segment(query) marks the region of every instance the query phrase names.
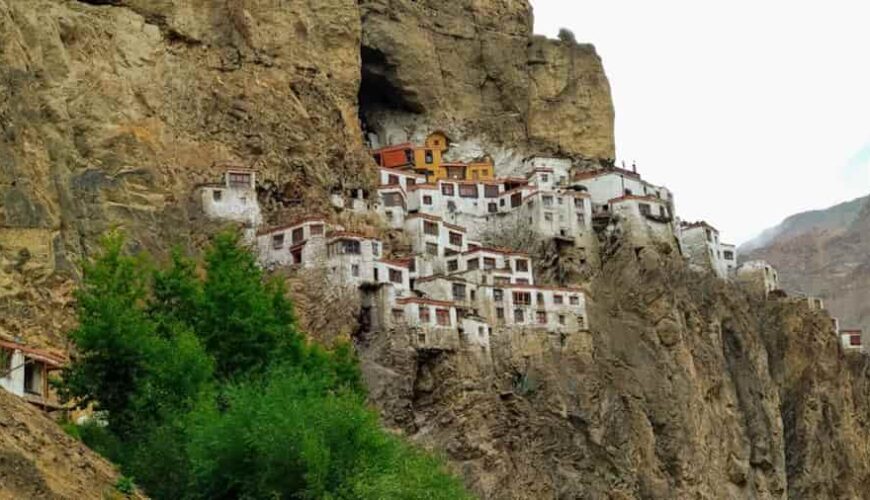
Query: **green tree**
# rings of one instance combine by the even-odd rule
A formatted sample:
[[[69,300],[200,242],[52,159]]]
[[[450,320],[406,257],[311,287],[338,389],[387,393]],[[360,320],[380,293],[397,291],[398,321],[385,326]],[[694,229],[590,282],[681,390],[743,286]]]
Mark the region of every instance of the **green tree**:
[[[241,246],[235,233],[224,232],[216,236],[205,257],[207,275],[205,280],[202,305],[196,325],[196,332],[202,339],[208,351],[216,360],[217,373],[221,378],[228,379],[238,375],[263,373],[274,358],[301,356],[301,339],[296,329],[290,305],[284,296],[284,288],[276,284],[264,286],[263,276],[251,252]]]

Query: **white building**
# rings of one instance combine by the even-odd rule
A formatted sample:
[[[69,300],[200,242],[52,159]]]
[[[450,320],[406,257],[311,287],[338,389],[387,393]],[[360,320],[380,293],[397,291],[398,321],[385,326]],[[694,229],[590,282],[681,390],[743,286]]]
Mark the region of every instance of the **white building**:
[[[755,260],[744,263],[737,269],[737,278],[740,282],[745,283],[766,294],[779,289],[778,273],[772,266],[765,261],[761,260]]]
[[[227,169],[223,184],[207,185],[201,188],[201,199],[204,212],[209,218],[243,223],[250,227],[256,227],[263,221],[256,191],[256,179],[254,170],[239,168]]]
[[[337,228],[329,228],[325,220],[319,217],[307,217],[282,226],[258,232],[257,237],[257,248],[259,260],[263,267],[269,268],[308,264],[310,268],[316,263],[322,262],[325,252],[324,240],[327,229],[339,229]]]
[[[556,186],[563,186],[568,184],[571,180],[572,160],[565,158],[543,157],[532,157],[524,160],[524,171],[528,173],[538,171],[548,173],[552,178],[549,187],[539,186],[546,189],[551,189]]]
[[[51,410],[60,408],[49,387],[49,374],[53,371],[60,370],[66,362],[61,356],[47,351],[31,348],[16,342],[0,340],[0,387],[15,395],[23,398],[29,402],[45,410]]]
[[[640,175],[634,172],[618,168],[610,168],[575,174],[572,181],[574,186],[585,188],[591,197],[597,211],[598,206],[608,205],[612,200],[628,196],[654,197],[662,201],[667,208],[667,212],[673,217],[675,213],[673,195],[667,188],[654,185],[643,180]]]
[[[429,255],[435,257],[445,257],[462,253],[468,249],[466,228],[445,222],[441,217],[418,212],[407,215],[405,223],[405,230],[411,242],[413,253]]]
[[[465,279],[477,284],[517,284],[534,285],[532,264],[528,254],[504,249],[498,249],[482,247],[474,247],[460,255],[446,259],[446,273],[451,274],[459,274]]]
[[[683,222],[680,233],[680,244],[684,254],[691,265],[697,269],[713,271],[720,278],[725,279],[729,277],[729,266],[732,261],[725,258],[724,251],[729,248],[733,249],[733,245],[726,245],[721,242],[718,230],[704,221],[688,224]]]
[[[378,187],[378,202],[375,207],[375,210],[391,228],[400,229],[404,227],[405,219],[408,212],[407,197],[405,189],[398,185],[386,185]]]
[[[727,274],[731,278],[736,277],[737,270],[738,266],[737,261],[737,250],[736,245],[724,243],[721,244],[722,255],[725,265]]]
[[[481,286],[478,290],[478,313],[496,326],[505,326],[539,328],[557,332],[569,332],[588,329],[588,323],[584,293],[580,289],[529,286],[523,285],[510,285],[506,286]]]

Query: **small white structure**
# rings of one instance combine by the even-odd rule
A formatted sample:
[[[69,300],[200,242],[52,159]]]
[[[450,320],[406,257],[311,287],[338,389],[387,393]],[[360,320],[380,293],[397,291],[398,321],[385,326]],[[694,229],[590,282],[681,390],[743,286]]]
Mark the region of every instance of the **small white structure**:
[[[633,237],[635,244],[648,244],[654,242],[673,244],[675,240],[675,233],[673,223],[673,215],[670,211],[670,205],[666,200],[653,196],[624,195],[610,200],[607,204],[599,206],[599,214],[606,213],[612,216],[618,216],[620,221]]]
[[[574,186],[585,188],[591,197],[593,204],[598,205],[609,204],[611,200],[628,196],[654,197],[662,201],[667,207],[667,211],[672,217],[675,212],[672,193],[665,187],[654,185],[643,180],[640,175],[635,172],[618,168],[608,168],[587,172],[583,172],[575,174],[572,181]]]
[[[726,280],[729,276],[729,261],[724,258],[723,247],[718,230],[704,221],[694,223],[683,223],[680,232],[680,244],[684,253],[690,264],[696,268],[714,272],[719,277]],[[723,245],[727,248],[734,247],[731,245]]]
[[[16,342],[0,340],[0,387],[12,393],[45,410],[51,410],[59,408],[51,393],[48,378],[50,372],[60,370],[66,362],[61,356],[47,351],[31,348]]]
[[[551,189],[554,187],[567,185],[571,180],[570,176],[572,167],[572,160],[567,158],[541,157],[536,157],[527,158],[523,164],[525,172],[530,173],[538,172],[546,175],[550,179],[545,179],[538,186],[544,189]]]
[[[478,284],[515,284],[534,285],[532,264],[528,254],[505,249],[499,249],[483,247],[474,247],[458,256],[446,258],[446,273],[451,274],[460,274],[465,279]]]
[[[736,277],[738,267],[737,260],[737,250],[736,245],[724,243],[720,244],[722,255],[722,259],[723,259],[728,277],[732,278]]]
[[[257,246],[259,261],[263,267],[268,268],[308,264],[310,268],[314,263],[322,261],[324,254],[324,239],[327,229],[339,229],[337,228],[329,228],[325,220],[319,217],[307,217],[283,226],[261,231],[257,235]]]
[[[378,202],[375,209],[387,223],[391,228],[400,229],[404,227],[405,219],[408,212],[407,202],[408,202],[405,190],[400,185],[385,185],[378,188]]]
[[[587,329],[588,325],[586,311],[585,296],[581,289],[569,288],[542,287],[519,285],[509,285],[507,286],[481,286],[478,292],[479,302],[478,307],[481,315],[497,326],[507,326],[539,328],[559,332],[568,332]]]
[[[230,168],[225,173],[224,183],[220,184],[203,186],[201,190],[201,199],[204,212],[209,218],[243,223],[250,227],[256,227],[263,221],[256,191],[256,175],[253,170],[241,168]]]
[[[753,260],[745,263],[738,268],[737,273],[737,280],[763,292],[765,295],[779,289],[778,273],[772,266],[765,261],[761,260]]]
[[[839,333],[841,344],[844,350],[851,351],[863,351],[865,345],[870,345],[865,342],[870,339],[865,339],[863,330],[859,329],[850,329],[848,330],[840,330]]]
[[[411,241],[413,252],[417,254],[423,254],[435,257],[446,257],[452,255],[457,255],[468,250],[466,228],[445,222],[439,217],[419,212],[407,215],[405,222],[405,230]]]

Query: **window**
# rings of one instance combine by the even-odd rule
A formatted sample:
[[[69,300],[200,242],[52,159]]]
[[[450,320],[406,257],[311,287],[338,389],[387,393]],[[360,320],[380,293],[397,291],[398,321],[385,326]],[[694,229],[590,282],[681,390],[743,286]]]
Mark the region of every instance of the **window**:
[[[547,322],[547,315],[545,311],[536,311],[536,320],[538,324],[546,324]]]
[[[540,292],[537,292],[536,297],[536,303],[540,306],[544,305],[545,301],[544,296],[544,294]]]
[[[542,197],[542,203],[544,207],[552,207],[553,205],[553,196],[549,195],[546,195]]]
[[[542,174],[541,176],[541,180],[543,183],[547,183],[549,180],[549,178],[547,174]]]
[[[460,254],[459,253],[459,252],[450,248],[445,248],[444,251],[444,256],[447,257]]]
[[[284,240],[285,236],[283,232],[278,234],[274,234],[272,237],[272,245],[274,249],[278,249],[282,248],[284,244]]]
[[[388,176],[388,180],[387,184],[390,185],[398,185],[399,183],[399,177],[396,175],[391,174],[389,175]]]
[[[451,324],[450,315],[449,310],[445,309],[436,309],[436,321],[439,326],[450,326]]]
[[[558,317],[559,324],[561,325],[565,325],[566,323],[566,316],[561,314]]]
[[[454,232],[450,232],[449,235],[449,241],[451,245],[460,246],[462,245],[463,238],[461,233]]]
[[[503,307],[497,307],[496,310],[496,318],[499,320],[504,320],[505,316],[505,311]]]
[[[351,273],[353,277],[359,277],[360,275],[360,266],[354,263],[351,267]]]
[[[400,193],[383,193],[382,197],[384,201],[384,205],[387,207],[397,207],[403,205],[402,198]]]
[[[467,260],[466,265],[467,270],[475,270],[479,269],[479,259],[477,258],[473,258],[475,259],[471,259]]]
[[[413,273],[414,272],[416,272],[416,257],[411,257],[409,260],[409,271]]]
[[[300,248],[296,249],[291,252],[292,260],[293,264],[301,264],[302,262],[302,249]]]
[[[557,295],[559,294],[555,295],[554,294],[553,300],[555,305],[561,305],[564,303],[564,299],[562,295]]]
[[[504,291],[501,289],[494,289],[493,292],[493,297],[495,302],[503,302],[504,295]]]
[[[324,230],[324,225],[322,224],[312,224],[309,228],[311,237],[312,236],[319,236],[323,234]]]
[[[581,213],[577,213],[577,221],[578,225],[583,226],[585,226],[585,214]]]
[[[725,251],[724,254],[724,258],[727,260],[734,260],[734,253],[731,251]]]
[[[524,317],[524,311],[521,309],[515,309],[514,312],[514,322],[518,324],[520,324],[524,323],[525,318]]]
[[[452,260],[447,261],[447,268],[448,272],[454,272],[458,270],[458,260],[454,259]]]
[[[405,160],[407,164],[414,164],[414,157],[413,150],[409,149],[407,149],[403,152],[405,152]]]
[[[394,321],[399,322],[403,322],[404,320],[404,311],[401,309],[392,309],[392,317]]]
[[[520,206],[522,203],[522,194],[520,193],[515,193],[511,195],[511,207],[514,208]]]
[[[496,259],[492,257],[484,257],[483,260],[483,268],[488,270],[493,269],[496,267]]]
[[[551,212],[545,212],[544,217],[545,221],[550,222],[554,221],[553,220],[553,213]]]
[[[524,259],[517,259],[515,262],[515,267],[517,272],[528,272],[528,261]]]
[[[638,206],[640,213],[645,216],[648,216],[652,214],[651,206],[649,204],[641,203]]]
[[[577,316],[577,323],[579,328],[585,328],[585,317],[583,316]]]
[[[470,299],[471,301],[475,301],[476,299],[476,292],[473,288],[471,291],[470,289]]]
[[[420,322],[425,323],[429,323],[430,321],[430,309],[427,307],[421,306],[419,309],[419,318]]]
[[[498,197],[499,193],[499,186],[495,185],[488,184],[484,186],[484,196],[487,198],[494,198]]]
[[[580,301],[579,302],[579,297],[575,295],[571,295],[569,301],[570,299],[570,305],[579,305]]]
[[[558,205],[563,205],[564,199],[560,196],[556,198],[557,200]]]
[[[494,280],[494,284],[497,285],[503,286],[511,284],[510,283],[510,279],[509,277],[501,276],[496,276]]]
[[[448,196],[454,196],[454,184],[444,183],[441,187],[442,193],[443,195]]]
[[[499,206],[504,207],[506,203],[504,198],[501,198],[499,201]]]
[[[434,158],[433,151],[431,150],[425,150],[425,163],[427,164],[431,164],[434,162]]]
[[[466,296],[466,286],[461,283],[452,283],[452,292],[453,300],[465,300]]]
[[[437,222],[424,221],[423,229],[425,234],[431,235],[438,236],[439,232],[439,226]]]
[[[427,205],[431,205],[433,204],[433,200],[431,195],[425,195],[427,196],[423,196],[423,204]]]
[[[624,194],[625,196],[629,196],[633,195],[633,194],[632,190],[628,189],[626,189],[624,190]]]
[[[410,187],[415,185],[416,184],[416,180],[413,178],[406,178],[406,187],[410,188]]]
[[[712,232],[708,229],[706,229],[706,235],[707,241],[712,241]]]
[[[373,270],[373,278],[375,282],[379,282],[379,271],[377,267],[376,266]]]
[[[382,165],[382,157],[380,153],[373,155],[374,160],[378,165]]]
[[[473,184],[460,184],[459,189],[459,193],[460,197],[469,198],[477,198],[478,194],[477,185]]]
[[[581,198],[575,198],[574,201],[574,206],[579,210],[584,210],[584,206],[583,199]]]
[[[42,393],[42,365],[29,362],[24,366],[24,390],[25,392],[38,395]]]
[[[359,241],[355,240],[340,240],[338,248],[338,253],[343,254],[352,254],[357,255],[361,254],[361,246]]]
[[[390,269],[389,270],[389,281],[393,283],[396,283],[401,284],[403,281],[403,274],[400,270]]]
[[[496,203],[495,202],[491,202],[487,204],[487,209],[489,213],[495,213],[498,211],[498,207]]]
[[[516,284],[524,285],[528,285],[529,284],[529,280],[524,278],[520,278],[516,279]]]
[[[379,242],[373,241],[371,242],[372,252],[373,256],[378,257],[380,256],[380,246]]]
[[[438,245],[434,243],[426,243],[425,247],[426,253],[426,254],[434,256],[438,256],[439,251],[438,250]]]
[[[485,334],[484,327],[480,326],[478,328],[478,337],[484,337]]]
[[[850,347],[851,346],[860,346],[862,345],[861,340],[861,336],[859,335],[850,335],[849,340]]]
[[[212,193],[213,197],[213,200],[217,202],[221,201],[222,197],[222,191],[220,190],[214,190]]]
[[[231,187],[246,187],[250,186],[251,180],[251,174],[243,173],[229,173],[228,175],[229,183]]]
[[[513,292],[513,301],[515,305],[531,305],[531,293],[527,292]]]

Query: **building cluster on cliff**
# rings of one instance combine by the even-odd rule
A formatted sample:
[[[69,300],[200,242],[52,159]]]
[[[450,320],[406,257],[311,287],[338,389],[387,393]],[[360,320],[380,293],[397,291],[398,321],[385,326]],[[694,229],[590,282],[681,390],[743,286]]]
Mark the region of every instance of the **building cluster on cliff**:
[[[386,248],[383,240],[370,234],[352,232],[319,216],[310,216],[276,227],[264,228],[257,200],[255,172],[247,169],[227,169],[223,183],[202,188],[203,209],[210,217],[244,222],[250,229],[262,265],[267,268],[292,267],[325,269],[331,286],[352,286],[359,289],[362,303],[361,328],[365,331],[387,331],[397,328],[410,329],[417,348],[457,349],[469,344],[486,353],[493,335],[530,329],[565,334],[589,328],[585,294],[581,288],[552,286],[538,282],[532,256],[515,248],[502,248],[490,243],[494,233],[502,236],[501,240],[525,241],[526,235],[578,251],[582,264],[594,266],[602,246],[611,240],[626,242],[638,249],[648,246],[679,252],[693,269],[711,272],[723,279],[737,281],[767,294],[781,294],[777,271],[764,261],[751,261],[738,266],[736,246],[723,242],[716,228],[705,222],[686,223],[676,216],[673,194],[667,188],[646,182],[635,169],[617,168],[611,161],[597,168],[579,167],[569,158],[529,157],[522,164],[522,175],[500,176],[491,157],[484,155],[470,162],[447,161],[450,141],[445,133],[432,132],[420,146],[408,143],[378,148],[371,152],[378,169],[377,196],[338,193],[332,196],[333,207],[361,214],[377,214],[385,226],[404,235],[409,242],[404,249]]]

